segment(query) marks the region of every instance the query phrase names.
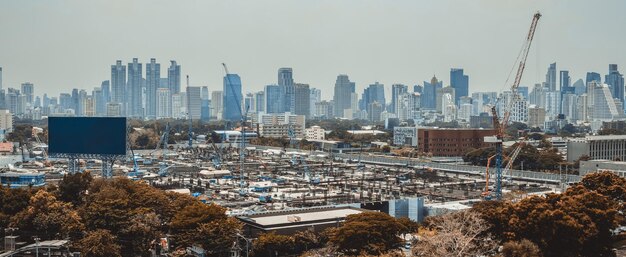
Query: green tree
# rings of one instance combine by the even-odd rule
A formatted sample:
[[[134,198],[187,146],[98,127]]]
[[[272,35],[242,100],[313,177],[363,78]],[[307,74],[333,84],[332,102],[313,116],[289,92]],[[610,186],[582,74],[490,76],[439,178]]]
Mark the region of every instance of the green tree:
[[[339,251],[351,255],[355,255],[363,252],[369,254],[380,254],[399,247],[403,240],[399,236],[402,232],[403,226],[394,218],[384,213],[378,212],[365,212],[360,214],[348,215],[343,225],[337,229],[330,239],[331,244],[337,247]]]
[[[229,217],[224,220],[220,219],[214,220],[207,223],[203,223],[199,225],[194,241],[208,251],[209,256],[230,256],[230,250],[237,238],[237,233],[242,228],[242,224],[237,219],[232,217]]]
[[[102,229],[98,229],[87,233],[84,238],[83,238],[76,243],[76,246],[81,253],[81,256],[88,257],[121,257],[121,247],[117,243],[117,239],[110,231]]]
[[[82,203],[83,198],[84,194],[89,187],[93,179],[90,172],[82,172],[84,173],[66,174],[60,182],[58,186],[59,192],[59,199],[65,202],[70,202],[76,206]]]
[[[292,254],[294,247],[294,242],[292,237],[283,235],[279,235],[273,232],[269,233],[261,234],[253,243],[253,256],[258,257],[285,256]]]
[[[521,241],[509,241],[504,244],[501,252],[500,257],[541,257],[542,254],[538,246],[532,242],[526,239],[522,239]]]
[[[24,209],[11,218],[11,226],[19,228],[19,232],[26,238],[30,238],[33,236],[38,236],[45,240],[66,238],[71,237],[77,237],[84,229],[83,223],[77,212],[73,209],[71,204],[60,201],[50,192],[43,190],[39,190],[36,194],[31,197],[28,208]]]
[[[197,231],[200,226],[205,223],[210,223],[214,221],[222,222],[227,220],[224,208],[214,204],[209,205],[199,202],[185,207],[175,214],[170,223],[170,227],[174,241],[173,244],[179,246],[190,246],[196,243],[197,235]]]

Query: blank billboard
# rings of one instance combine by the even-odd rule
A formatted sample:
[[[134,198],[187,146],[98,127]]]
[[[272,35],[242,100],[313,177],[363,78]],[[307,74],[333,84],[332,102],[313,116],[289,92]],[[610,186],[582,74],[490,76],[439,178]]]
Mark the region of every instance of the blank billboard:
[[[70,154],[81,155],[126,155],[126,132],[126,118],[114,117],[48,117],[48,128],[49,154],[52,156],[62,156]]]

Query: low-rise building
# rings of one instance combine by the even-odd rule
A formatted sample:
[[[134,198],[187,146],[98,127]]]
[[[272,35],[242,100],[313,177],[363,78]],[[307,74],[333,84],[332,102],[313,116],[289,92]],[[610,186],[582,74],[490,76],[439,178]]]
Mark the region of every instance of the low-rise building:
[[[585,154],[593,160],[619,160],[623,161],[626,160],[626,135],[603,135],[599,136],[587,136],[584,138],[567,141],[567,161],[571,162],[575,161]]]
[[[394,130],[393,137],[393,141],[394,145],[401,146],[409,146],[416,147],[418,143],[418,132],[417,134],[418,128],[416,127],[395,127]]]
[[[417,137],[418,139],[418,151],[424,153],[430,153],[434,156],[441,156],[450,157],[463,156],[468,150],[473,148],[476,149],[490,146],[489,143],[484,142],[484,137],[495,135],[495,130],[491,129],[455,129],[433,128],[419,128]]]
[[[300,231],[311,230],[318,232],[330,227],[335,227],[344,222],[348,215],[364,213],[367,210],[350,207],[324,207],[322,208],[317,208],[301,209],[285,211],[269,212],[237,217],[244,225],[243,231],[245,236],[251,238],[256,238],[259,234],[272,232],[283,235],[291,235]]]
[[[305,139],[308,140],[325,140],[325,130],[322,128],[318,126],[312,126],[312,127],[305,129]]]
[[[581,161],[580,163],[579,174],[582,176],[600,171],[608,171],[612,172],[621,177],[626,178],[626,162],[624,161],[597,160],[591,160],[589,161]]]

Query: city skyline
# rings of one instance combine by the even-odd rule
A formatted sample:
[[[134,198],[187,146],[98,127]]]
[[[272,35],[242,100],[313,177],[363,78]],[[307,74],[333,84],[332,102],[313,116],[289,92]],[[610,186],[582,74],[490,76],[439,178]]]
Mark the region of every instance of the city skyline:
[[[34,82],[36,95],[70,92],[72,88],[91,89],[110,77],[108,67],[118,59],[125,64],[134,58],[145,64],[153,57],[162,64],[175,59],[181,67],[181,74],[190,75],[192,86],[208,86],[210,91],[221,90],[224,73],[220,63],[227,62],[232,72],[241,75],[243,92],[262,91],[265,85],[274,84],[277,68],[292,67],[294,80],[321,89],[323,99],[331,99],[336,75],[347,74],[356,85],[356,93],[377,81],[383,84],[421,85],[435,74],[446,86],[451,85],[448,76],[451,68],[462,68],[470,78],[469,92],[506,90],[504,83],[528,25],[528,18],[536,9],[545,14],[530,55],[522,85],[530,87],[544,81],[545,70],[549,63],[557,62],[557,70],[568,70],[572,81],[585,78],[586,72],[596,72],[604,76],[611,62],[624,67],[626,56],[619,55],[619,33],[609,40],[585,40],[586,31],[617,31],[626,20],[623,15],[611,15],[622,8],[607,8],[626,4],[618,1],[591,3],[580,1],[527,1],[519,3],[441,1],[416,3],[404,2],[389,4],[349,1],[338,3],[322,1],[313,2],[277,2],[271,4],[242,1],[223,3],[185,2],[175,3],[159,2],[159,12],[143,11],[151,6],[136,1],[129,5],[64,1],[67,5],[27,1],[13,2],[2,1],[0,11],[0,38],[5,43],[0,51],[0,65],[3,69],[3,88],[17,88],[24,82]],[[149,26],[140,23],[152,14],[161,17],[168,14],[162,10],[186,14],[184,19],[156,19],[149,30],[140,29]],[[604,9],[603,19],[584,18],[588,9]],[[43,21],[63,26],[63,31],[44,31]],[[163,33],[149,45],[142,38],[151,33]],[[223,10],[238,10],[228,14],[241,19],[224,19]],[[73,67],[79,62],[80,72],[68,72],[62,67]],[[434,15],[440,8],[448,8],[446,16]],[[395,17],[391,19],[370,19],[372,15]],[[237,33],[251,27],[257,26],[256,32]],[[139,29],[122,26],[137,21]],[[61,33],[68,36],[55,38],[49,33]],[[115,38],[115,41],[103,40],[98,35]],[[282,37],[280,31],[290,31],[289,37]],[[565,5],[569,6],[567,13],[559,11]],[[110,16],[104,14],[111,9],[117,11]],[[326,19],[314,19],[323,12]],[[278,14],[293,22],[285,23]],[[433,25],[428,19],[440,21]],[[167,72],[161,66],[161,76]],[[345,29],[354,28],[347,35]],[[452,30],[456,33],[439,33]]]

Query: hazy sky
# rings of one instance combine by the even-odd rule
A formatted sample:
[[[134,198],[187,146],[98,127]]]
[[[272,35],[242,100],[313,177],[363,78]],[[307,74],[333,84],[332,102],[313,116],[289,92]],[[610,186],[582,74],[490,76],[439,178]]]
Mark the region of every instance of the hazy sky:
[[[529,85],[543,81],[548,64],[556,61],[558,70],[569,69],[573,82],[589,71],[607,73],[609,63],[618,63],[622,72],[626,71],[626,0],[595,1],[583,0],[523,0],[518,1],[496,0],[369,1],[365,0],[239,1],[235,0],[215,1],[110,0],[102,1],[85,0],[60,1],[0,0],[0,65],[3,69],[4,87],[18,87],[21,82],[29,81],[35,83],[35,94],[40,95],[45,92],[55,95],[77,88],[91,89],[110,77],[110,65],[120,58],[126,64],[136,57],[145,63],[153,56],[162,66],[161,76],[165,77],[169,60],[175,59],[182,65],[182,75],[190,75],[192,86],[209,86],[210,91],[222,89],[222,62],[227,63],[231,73],[238,73],[242,79],[244,91],[257,91],[267,84],[276,83],[278,67],[293,67],[295,81],[322,89],[323,98],[331,98],[337,74],[348,74],[360,94],[368,84],[378,81],[390,88],[392,83],[421,84],[434,74],[448,84],[450,67],[461,67],[470,77],[470,91],[501,91],[526,34],[534,11],[542,13],[522,84]]]

